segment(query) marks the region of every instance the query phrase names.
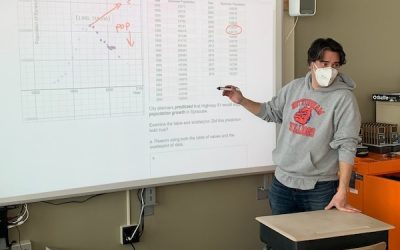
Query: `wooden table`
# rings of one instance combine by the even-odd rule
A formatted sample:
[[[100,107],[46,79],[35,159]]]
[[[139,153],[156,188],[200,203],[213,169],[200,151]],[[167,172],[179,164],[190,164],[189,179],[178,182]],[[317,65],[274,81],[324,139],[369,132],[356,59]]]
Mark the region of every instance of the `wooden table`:
[[[388,230],[394,228],[393,226],[385,223],[363,214],[343,212],[336,210],[320,210],[316,211],[270,216],[257,217],[256,220],[260,222],[261,226],[265,226],[266,234],[262,240],[274,250],[336,250],[361,247],[381,242],[388,242]]]

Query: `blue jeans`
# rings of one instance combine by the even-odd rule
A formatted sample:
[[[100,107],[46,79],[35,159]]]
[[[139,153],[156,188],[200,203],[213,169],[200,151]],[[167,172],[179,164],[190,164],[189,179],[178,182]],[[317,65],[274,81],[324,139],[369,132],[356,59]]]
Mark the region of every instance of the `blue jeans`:
[[[300,212],[319,210],[323,210],[329,203],[334,195],[336,194],[338,185],[338,180],[332,181],[317,182],[314,189],[308,190],[303,190],[292,188],[287,187],[280,183],[274,176],[272,183],[269,193],[269,201],[271,209],[273,215]]]

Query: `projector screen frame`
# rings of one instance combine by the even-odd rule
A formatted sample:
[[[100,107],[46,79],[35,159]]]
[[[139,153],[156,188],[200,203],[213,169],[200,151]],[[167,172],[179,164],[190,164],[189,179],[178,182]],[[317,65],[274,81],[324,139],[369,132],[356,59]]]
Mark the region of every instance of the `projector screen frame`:
[[[156,178],[152,178],[140,180],[127,181],[109,184],[92,186],[63,190],[24,195],[0,199],[0,206],[4,206],[42,201],[67,198],[104,193],[108,193],[126,190],[149,187],[170,185],[177,184],[219,179],[225,178],[272,173],[276,167],[272,166],[260,166],[258,167],[253,167],[206,172]],[[276,1],[275,24],[275,31],[276,35],[274,43],[275,51],[275,77],[274,94],[281,88],[282,78],[282,39],[283,5],[282,1]]]

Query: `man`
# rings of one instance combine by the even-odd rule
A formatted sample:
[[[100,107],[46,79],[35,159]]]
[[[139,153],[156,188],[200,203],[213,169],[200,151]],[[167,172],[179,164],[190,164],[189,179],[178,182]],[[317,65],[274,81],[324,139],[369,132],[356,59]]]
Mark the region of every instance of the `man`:
[[[347,203],[346,195],[353,166],[361,119],[357,103],[352,91],[356,84],[347,76],[338,72],[339,67],[346,63],[345,53],[341,45],[331,38],[324,39],[320,38],[314,41],[308,51],[308,65],[309,71],[306,76],[295,80],[284,86],[272,100],[266,103],[258,103],[244,97],[240,91],[234,86],[229,85],[227,90],[223,91],[223,95],[229,97],[231,101],[241,105],[249,111],[268,122],[281,123],[276,148],[273,153],[273,160],[277,166],[270,191],[269,198],[272,214],[280,214],[336,208],[343,211],[353,212],[358,211]]]

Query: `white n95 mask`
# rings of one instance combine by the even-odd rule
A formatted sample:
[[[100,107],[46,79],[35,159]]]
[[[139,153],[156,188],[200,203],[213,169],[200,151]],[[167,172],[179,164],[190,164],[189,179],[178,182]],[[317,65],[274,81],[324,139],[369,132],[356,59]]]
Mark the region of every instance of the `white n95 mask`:
[[[315,76],[319,86],[323,87],[327,87],[332,84],[338,73],[339,72],[335,69],[331,67],[318,68],[314,63],[315,68],[316,66],[315,72]]]

